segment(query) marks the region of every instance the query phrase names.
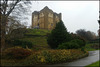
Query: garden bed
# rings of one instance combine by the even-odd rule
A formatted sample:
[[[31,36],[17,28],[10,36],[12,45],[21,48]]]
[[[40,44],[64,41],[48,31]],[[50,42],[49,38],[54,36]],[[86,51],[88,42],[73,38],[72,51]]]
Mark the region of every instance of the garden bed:
[[[64,50],[48,50],[36,51],[32,53],[34,54],[32,54],[25,59],[16,60],[12,59],[5,60],[7,59],[3,60],[2,58],[1,64],[2,62],[2,66],[13,66],[11,65],[16,66],[27,66],[42,65],[55,64],[59,63],[68,62],[82,58],[88,56],[88,52],[86,51],[82,51],[79,49],[71,49],[67,50],[63,49]]]

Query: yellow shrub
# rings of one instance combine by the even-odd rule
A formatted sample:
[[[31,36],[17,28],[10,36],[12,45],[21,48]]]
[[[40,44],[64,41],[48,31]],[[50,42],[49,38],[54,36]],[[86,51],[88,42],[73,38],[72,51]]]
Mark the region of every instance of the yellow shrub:
[[[64,50],[47,50],[39,51],[32,54],[34,55],[32,55],[28,58],[26,59],[29,61],[33,60],[32,61],[31,63],[36,64],[49,64],[54,63],[65,62],[70,61],[81,58],[87,56],[88,56],[88,52],[86,50],[85,54],[83,51],[76,49],[71,49],[67,50],[63,49]],[[29,58],[30,58],[30,59],[29,60]],[[32,60],[32,58],[33,58],[33,59]]]

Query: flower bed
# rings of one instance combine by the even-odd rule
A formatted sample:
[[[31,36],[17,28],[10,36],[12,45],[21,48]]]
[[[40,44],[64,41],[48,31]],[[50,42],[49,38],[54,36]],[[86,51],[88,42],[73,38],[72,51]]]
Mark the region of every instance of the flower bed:
[[[88,52],[86,51],[84,51],[84,52],[78,49],[71,49],[67,50],[63,49],[64,50],[46,50],[35,52],[31,55],[24,61],[26,61],[28,65],[41,64],[52,64],[56,63],[67,62],[71,61],[84,57],[88,56]]]

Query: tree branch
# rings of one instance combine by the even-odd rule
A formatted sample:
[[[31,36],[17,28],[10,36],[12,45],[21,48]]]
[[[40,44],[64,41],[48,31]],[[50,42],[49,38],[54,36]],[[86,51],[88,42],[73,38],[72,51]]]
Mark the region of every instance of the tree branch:
[[[8,0],[5,0],[4,3],[4,16],[6,14],[7,6]]]
[[[11,15],[10,14],[13,10],[17,4],[18,3],[22,0],[17,0],[11,9],[8,11],[7,16]]]

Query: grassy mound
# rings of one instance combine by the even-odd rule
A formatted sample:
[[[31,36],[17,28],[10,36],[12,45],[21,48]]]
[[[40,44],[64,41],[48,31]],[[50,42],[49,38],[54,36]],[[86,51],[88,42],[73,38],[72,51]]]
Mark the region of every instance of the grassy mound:
[[[38,35],[42,35],[40,36],[46,35],[51,32],[50,30],[38,29],[27,29],[26,33],[24,34],[27,36],[31,36]]]
[[[31,45],[32,46],[31,49],[34,49],[34,50],[41,50],[41,49],[50,49],[50,47],[48,46],[48,44],[47,44],[47,36],[48,36],[48,34],[50,34],[51,31],[50,30],[44,30],[44,29],[25,29],[25,32],[23,33],[24,36],[22,38],[15,38],[10,40],[6,40],[6,43],[7,45],[6,45],[6,48],[14,47],[14,46],[26,46],[27,45],[29,47],[28,44],[25,43],[23,44],[18,44],[16,45],[16,43],[17,41],[15,41],[15,40],[18,40],[18,41],[25,41],[25,42],[27,41],[33,44]],[[13,42],[15,42],[15,44]],[[16,39],[14,40],[14,39]],[[25,45],[24,45],[25,44]]]
[[[35,50],[48,49],[50,48],[47,43],[47,36],[51,31],[50,30],[36,29],[27,29],[26,33],[25,34],[25,38],[24,36],[23,40],[30,40],[33,44],[34,42],[34,46],[33,49]]]
[[[39,50],[46,49],[50,49],[49,45],[47,43],[46,37],[28,37],[21,39],[24,40],[28,40],[34,44],[35,45],[31,48],[34,50]]]

